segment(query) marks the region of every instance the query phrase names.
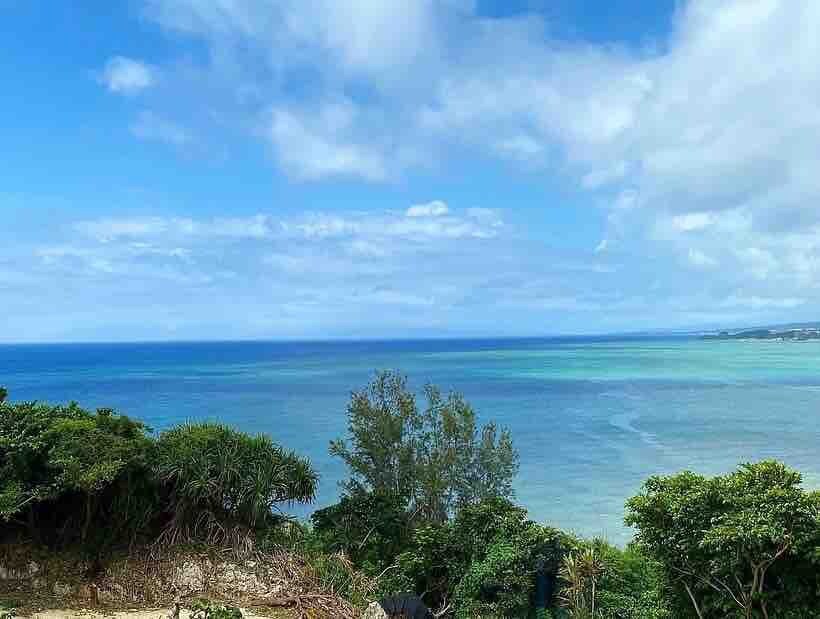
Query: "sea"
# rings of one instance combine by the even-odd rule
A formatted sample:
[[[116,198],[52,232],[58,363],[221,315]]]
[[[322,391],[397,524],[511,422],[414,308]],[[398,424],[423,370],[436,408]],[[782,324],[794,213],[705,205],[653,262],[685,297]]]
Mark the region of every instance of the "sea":
[[[602,536],[619,545],[627,544],[633,533],[623,523],[624,505],[648,477],[688,469],[709,475],[729,471],[742,462],[778,458],[803,473],[806,487],[820,489],[820,341],[708,340],[691,337],[629,337],[303,342],[244,342],[0,345],[0,384],[8,387],[11,400],[76,401],[88,408],[109,407],[143,420],[156,431],[189,420],[218,420],[250,433],[266,433],[285,446],[309,457],[322,478],[316,504],[292,510],[298,518],[335,501],[346,469],[328,453],[328,443],[346,432],[346,407],[351,391],[365,386],[377,370],[396,370],[406,375],[413,389],[420,391],[427,382],[462,393],[473,406],[481,422],[493,421],[510,429],[520,456],[520,470],[515,484],[516,500],[527,508],[533,519],[587,536]]]

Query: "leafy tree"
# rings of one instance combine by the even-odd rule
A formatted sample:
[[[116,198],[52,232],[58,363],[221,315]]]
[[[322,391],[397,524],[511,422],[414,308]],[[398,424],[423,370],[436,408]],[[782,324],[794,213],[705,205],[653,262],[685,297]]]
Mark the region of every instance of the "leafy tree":
[[[8,392],[6,388],[1,386],[0,387],[0,404],[4,403],[6,400],[8,396]]]
[[[411,531],[408,515],[403,506],[396,501],[394,497],[359,491],[342,497],[339,503],[314,512],[311,517],[315,533],[320,538],[322,546],[326,551],[331,553],[342,552],[358,567],[369,573],[381,572],[406,547]]]
[[[49,453],[50,466],[55,470],[57,483],[65,490],[78,492],[83,496],[84,514],[82,519],[80,540],[84,543],[88,537],[88,532],[104,495],[104,490],[120,480],[146,475],[150,465],[153,443],[146,435],[145,426],[126,417],[115,415],[111,409],[99,409],[96,415],[80,419],[63,419],[56,421],[48,431],[46,439],[51,445]],[[113,517],[130,519],[132,515],[119,511]],[[126,487],[125,492],[131,491]]]
[[[210,423],[196,423],[178,426],[162,433],[157,442],[156,472],[165,493],[165,508],[171,519],[164,536],[170,542],[183,540],[228,543],[235,546],[252,542],[252,533],[274,523],[274,512],[281,503],[313,501],[319,478],[307,460],[276,445],[266,435],[250,436],[222,424]]]
[[[454,393],[444,395],[432,385],[425,387],[427,406],[423,411],[418,408],[414,395],[408,390],[405,378],[396,373],[382,372],[365,389],[353,393],[348,408],[348,438],[331,442],[330,453],[343,459],[352,475],[344,487],[350,495],[368,491],[380,496],[393,496],[403,501],[414,516],[424,521],[443,522],[458,509],[489,497],[513,497],[512,481],[518,469],[518,457],[508,430],[500,430],[492,423],[478,429],[474,411],[461,395]]]
[[[75,539],[84,545],[91,543],[89,532],[93,532],[94,545],[98,546],[118,536],[137,533],[146,511],[151,512],[151,496],[145,490],[150,476],[149,463],[152,443],[143,424],[104,408],[92,413],[73,403],[66,406],[52,406],[43,403],[30,402],[16,404],[0,403],[0,516],[7,521],[18,521],[23,516],[32,539],[65,544]],[[109,523],[104,527],[91,526],[100,520]]]
[[[805,582],[796,576],[801,573],[812,573],[808,563],[817,545],[820,504],[817,497],[802,490],[800,474],[775,461],[765,461],[755,464],[745,464],[729,475],[707,478],[687,472],[669,477],[652,477],[646,483],[643,492],[627,503],[627,524],[637,527],[637,542],[653,557],[662,564],[670,581],[682,588],[699,618],[714,616],[769,617],[786,616],[800,603],[806,609],[817,608],[816,578]],[[779,570],[789,562],[806,565],[804,569],[795,569],[790,577]]]

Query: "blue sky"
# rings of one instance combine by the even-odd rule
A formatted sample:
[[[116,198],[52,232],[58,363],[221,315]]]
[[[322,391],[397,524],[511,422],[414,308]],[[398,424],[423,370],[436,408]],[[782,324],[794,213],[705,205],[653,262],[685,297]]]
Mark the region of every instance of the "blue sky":
[[[471,336],[587,333],[815,320],[820,299],[820,147],[819,3],[808,0],[618,0],[582,2],[567,0],[139,0],[93,4],[0,0],[0,56],[5,84],[0,101],[3,239],[0,249],[0,291],[5,319],[0,341]]]

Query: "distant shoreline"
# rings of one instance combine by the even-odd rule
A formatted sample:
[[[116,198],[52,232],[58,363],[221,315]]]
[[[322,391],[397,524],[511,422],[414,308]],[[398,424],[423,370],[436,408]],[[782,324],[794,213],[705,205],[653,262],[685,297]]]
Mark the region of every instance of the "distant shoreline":
[[[801,341],[820,340],[820,328],[794,328],[790,329],[760,329],[744,330],[735,332],[723,331],[716,333],[703,335],[701,339],[710,340],[762,340],[785,341]]]

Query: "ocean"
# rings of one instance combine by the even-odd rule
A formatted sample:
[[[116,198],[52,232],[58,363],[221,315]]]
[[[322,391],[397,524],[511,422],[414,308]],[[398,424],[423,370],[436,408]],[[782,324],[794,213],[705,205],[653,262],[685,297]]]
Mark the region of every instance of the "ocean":
[[[588,536],[601,535],[618,544],[627,543],[632,533],[623,525],[624,504],[648,476],[689,469],[704,473],[726,472],[741,462],[775,457],[802,471],[807,486],[820,488],[820,342],[707,341],[692,337],[571,338],[346,342],[268,342],[0,345],[0,384],[9,388],[11,400],[76,401],[89,408],[106,406],[143,420],[157,431],[185,420],[221,420],[247,432],[265,432],[284,445],[310,458],[322,477],[316,508],[333,503],[345,472],[340,462],[328,456],[328,442],[344,434],[349,391],[364,386],[378,369],[394,369],[406,374],[415,390],[429,382],[464,393],[482,422],[492,420],[510,428],[521,459],[515,497],[535,519]],[[303,517],[311,510],[295,510]]]

